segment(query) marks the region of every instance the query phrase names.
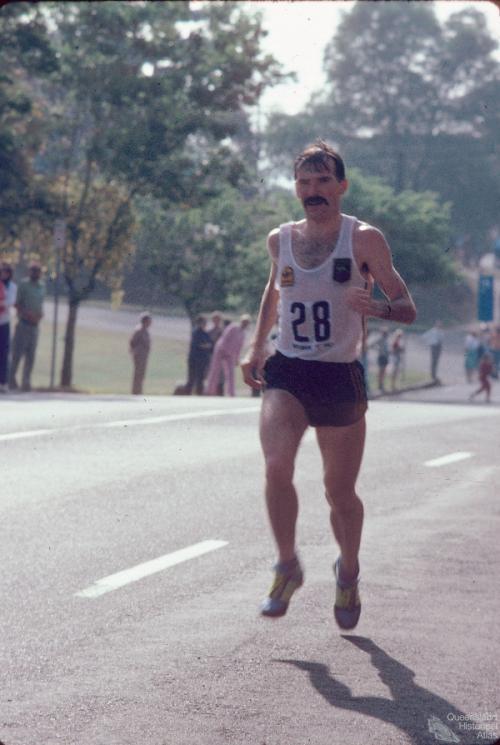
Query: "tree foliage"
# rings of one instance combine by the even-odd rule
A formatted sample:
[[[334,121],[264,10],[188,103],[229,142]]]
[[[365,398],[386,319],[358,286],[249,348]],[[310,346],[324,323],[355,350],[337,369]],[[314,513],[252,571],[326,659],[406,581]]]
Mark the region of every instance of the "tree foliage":
[[[162,210],[159,204],[150,199],[141,204],[141,225],[138,238],[139,252],[154,275],[159,278],[167,292],[183,305],[189,317],[194,318],[198,313],[218,307],[227,310],[256,310],[269,269],[269,262],[266,246],[266,234],[278,224],[290,218],[292,196],[287,193],[264,199],[256,195],[246,198],[240,191],[228,185],[217,198],[208,201],[200,208]],[[143,246],[148,248],[141,252]]]
[[[228,184],[245,188],[248,170],[239,149],[239,141],[248,139],[247,108],[256,102],[265,87],[281,77],[275,61],[259,52],[263,31],[258,18],[248,18],[233,4],[213,3],[193,12],[187,2],[138,3],[48,3],[45,10],[53,28],[52,39],[60,67],[47,84],[40,86],[39,101],[47,126],[43,152],[37,157],[37,169],[51,182],[56,214],[66,219],[68,240],[64,271],[70,305],[62,379],[65,386],[71,382],[73,340],[78,305],[92,293],[96,279],[116,286],[121,276],[120,269],[132,248],[129,239],[136,199],[141,196],[159,200],[169,209],[177,205],[180,231],[186,222],[196,228],[197,212],[206,201],[215,197]]]
[[[381,178],[398,192],[410,189],[417,191],[432,189],[452,205],[452,216],[458,232],[477,232],[480,237],[497,222],[500,197],[500,172],[495,155],[500,125],[500,65],[497,55],[498,43],[489,33],[482,14],[471,8],[454,14],[442,25],[438,23],[432,3],[359,2],[344,17],[325,52],[324,64],[328,84],[313,95],[306,112],[295,117],[275,115],[270,123],[268,137],[269,148],[278,167],[317,135],[334,142],[341,150],[348,164]]]
[[[34,213],[40,216],[48,206],[45,185],[35,178],[30,158],[40,145],[39,112],[28,84],[28,77],[35,75],[42,78],[51,74],[57,67],[56,55],[49,42],[45,26],[37,8],[27,3],[18,3],[3,8],[0,14],[0,231],[4,244],[12,245],[23,226],[28,225]]]
[[[62,382],[71,385],[75,327],[79,304],[89,297],[99,281],[116,292],[138,246],[137,261],[193,315],[214,308],[255,310],[270,267],[264,240],[268,231],[282,222],[302,217],[300,205],[290,190],[259,182],[259,144],[249,116],[265,89],[284,78],[275,60],[261,51],[265,31],[259,14],[246,15],[243,4],[230,2],[76,2],[8,5],[0,16],[0,232],[19,239],[20,251],[37,251],[53,266],[52,230],[55,218],[65,219],[68,239],[60,260],[69,304]],[[431,8],[419,3],[359,3],[347,16],[327,52],[328,85],[301,116],[273,119],[266,137],[275,163],[289,175],[294,154],[317,135],[341,144],[349,165],[360,165],[364,174],[353,172],[344,209],[383,228],[391,242],[398,267],[411,282],[449,276],[447,211],[427,189],[455,201],[465,219],[489,221],[498,181],[492,144],[498,124],[498,65],[490,66],[493,43],[473,12],[452,16],[445,27],[438,26]],[[482,189],[483,213],[468,196],[474,189]],[[482,187],[471,183],[483,169]],[[381,177],[385,183],[364,177],[368,173]]]
[[[395,263],[409,284],[428,283],[444,283],[454,279],[455,273],[447,253],[450,243],[449,205],[441,205],[432,192],[415,192],[408,190],[398,194],[391,188],[375,177],[365,177],[358,170],[353,170],[349,178],[349,188],[343,203],[343,210],[356,216],[382,230],[390,244]]]

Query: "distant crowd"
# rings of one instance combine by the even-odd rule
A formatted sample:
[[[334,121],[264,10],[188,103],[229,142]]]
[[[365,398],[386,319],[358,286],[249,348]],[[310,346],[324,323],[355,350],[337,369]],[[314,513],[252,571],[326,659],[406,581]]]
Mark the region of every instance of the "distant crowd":
[[[208,328],[208,316],[201,314],[197,316],[193,325],[187,362],[187,381],[175,388],[174,395],[224,395],[235,396],[235,372],[244,343],[246,332],[251,320],[249,315],[243,314],[237,322],[225,318],[221,312],[215,311],[211,314],[211,324]],[[134,365],[132,393],[136,395],[142,394],[143,386],[150,346],[149,328],[152,321],[151,314],[145,313],[141,315],[139,323],[129,341],[129,347]]]
[[[30,391],[45,293],[41,266],[36,260],[29,264],[27,274],[17,285],[13,278],[13,267],[7,262],[0,262],[0,394],[12,390]],[[215,311],[208,315],[198,315],[193,323],[187,359],[186,381],[175,388],[174,395],[235,395],[235,375],[251,318],[246,313],[236,321],[224,317],[223,312]],[[466,332],[464,343],[464,369],[466,382],[471,384],[477,381],[480,386],[469,395],[471,400],[483,392],[487,401],[491,400],[491,379],[498,379],[500,368],[500,326],[483,324]],[[405,335],[399,327],[391,333],[388,327],[383,326],[368,337],[361,354],[368,386],[369,350],[376,349],[376,386],[379,394],[397,391],[405,375]],[[142,394],[148,359],[151,347],[150,328],[153,319],[150,313],[143,313],[129,341],[129,349],[133,363],[132,394]],[[430,351],[430,375],[433,382],[439,385],[438,369],[443,348],[444,334],[442,322],[438,320],[422,337]],[[18,313],[15,328],[11,328],[12,308]]]
[[[479,382],[479,387],[470,394],[469,399],[472,400],[478,395],[484,392],[486,401],[490,401],[491,393],[491,380],[499,378],[500,364],[500,326],[482,323],[476,328],[471,328],[465,333],[464,346],[464,361],[465,379],[467,383]],[[389,327],[384,326],[368,335],[361,358],[365,371],[366,381],[368,386],[369,350],[374,349],[376,353],[376,386],[378,395],[397,391],[405,375],[405,358],[406,346],[404,333],[400,327],[391,333]],[[441,384],[438,372],[444,343],[445,335],[442,322],[437,319],[433,326],[420,336],[429,350],[429,370],[431,382],[437,385]]]

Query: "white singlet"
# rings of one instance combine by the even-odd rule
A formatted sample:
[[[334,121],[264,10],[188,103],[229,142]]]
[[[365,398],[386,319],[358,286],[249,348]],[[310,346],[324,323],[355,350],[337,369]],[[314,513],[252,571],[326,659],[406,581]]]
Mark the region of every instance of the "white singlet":
[[[363,330],[361,315],[347,307],[345,300],[346,289],[353,286],[363,288],[366,283],[355,262],[352,247],[352,233],[358,218],[342,214],[340,232],[334,250],[320,266],[312,269],[304,269],[296,263],[292,248],[292,222],[280,225],[278,270],[275,287],[280,292],[279,309],[279,326],[276,349],[285,356],[329,362],[353,362],[359,355]]]

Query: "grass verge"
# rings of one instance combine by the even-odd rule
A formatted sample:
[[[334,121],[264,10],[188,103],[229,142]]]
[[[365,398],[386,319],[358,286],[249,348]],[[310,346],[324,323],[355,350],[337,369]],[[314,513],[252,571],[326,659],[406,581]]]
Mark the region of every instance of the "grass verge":
[[[129,330],[116,329],[112,331],[98,328],[91,329],[82,326],[77,328],[75,343],[73,386],[76,391],[93,394],[129,394],[131,389],[133,366],[128,350]],[[184,341],[155,337],[153,328],[152,337],[152,348],[148,363],[144,389],[145,395],[170,395],[177,384],[185,382],[187,369],[188,340]],[[40,337],[32,382],[33,387],[47,389],[50,384],[52,341],[52,329],[49,322],[43,320],[40,331]],[[401,388],[422,384],[426,380],[425,375],[407,369],[399,384]],[[62,331],[58,335],[55,374],[55,386],[59,386],[64,340]],[[242,396],[249,396],[250,392],[237,373],[236,378],[236,394]],[[371,391],[376,391],[376,370],[369,373]],[[17,378],[19,382],[21,375],[19,369]],[[390,386],[389,375],[386,384]]]

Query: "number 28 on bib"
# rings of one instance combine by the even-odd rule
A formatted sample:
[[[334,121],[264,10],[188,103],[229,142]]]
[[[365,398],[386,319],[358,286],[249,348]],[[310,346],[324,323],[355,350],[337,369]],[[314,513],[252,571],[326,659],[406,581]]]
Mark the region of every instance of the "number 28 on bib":
[[[331,332],[331,307],[329,302],[325,300],[307,303],[295,301],[290,304],[290,315],[294,344],[295,347],[301,349],[311,349],[319,345],[330,346]]]

